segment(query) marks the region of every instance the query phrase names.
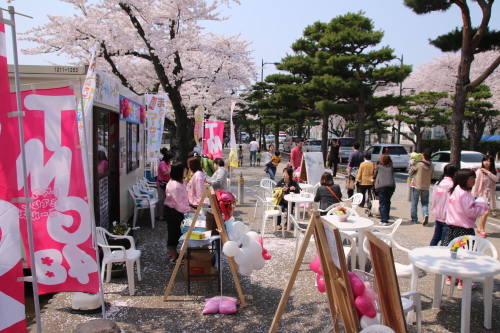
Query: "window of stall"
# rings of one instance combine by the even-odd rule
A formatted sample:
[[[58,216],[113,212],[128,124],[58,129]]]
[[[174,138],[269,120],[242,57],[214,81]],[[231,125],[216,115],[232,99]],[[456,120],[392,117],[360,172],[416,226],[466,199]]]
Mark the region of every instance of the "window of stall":
[[[127,173],[131,172],[139,167],[140,150],[139,129],[139,125],[134,123],[127,123]]]

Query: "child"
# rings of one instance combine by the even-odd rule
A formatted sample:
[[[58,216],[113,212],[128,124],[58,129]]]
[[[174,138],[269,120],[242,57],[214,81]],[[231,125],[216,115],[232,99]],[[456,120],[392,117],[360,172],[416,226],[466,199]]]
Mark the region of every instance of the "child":
[[[243,166],[243,152],[242,145],[239,145],[239,148],[237,152],[238,156],[238,166]]]
[[[256,155],[256,161],[258,166],[260,166],[261,156],[262,156],[261,151],[259,148]]]
[[[280,153],[279,151],[276,151],[274,155],[275,156],[272,156],[270,161],[267,163],[266,164],[266,168],[264,170],[267,174],[269,166],[270,167],[273,167],[274,165],[273,163],[279,164],[281,162]]]

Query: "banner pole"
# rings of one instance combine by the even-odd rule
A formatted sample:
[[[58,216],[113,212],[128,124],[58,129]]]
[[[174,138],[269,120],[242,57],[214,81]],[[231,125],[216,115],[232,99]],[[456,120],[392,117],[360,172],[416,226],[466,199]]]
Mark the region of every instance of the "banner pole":
[[[40,306],[38,292],[38,280],[36,272],[34,249],[34,244],[32,228],[31,210],[28,186],[25,149],[24,144],[24,138],[22,108],[20,85],[19,69],[17,47],[17,40],[15,24],[15,11],[13,6],[8,6],[8,9],[12,23],[11,27],[13,50],[14,69],[16,92],[16,99],[18,115],[18,122],[20,138],[20,144],[22,164],[24,187],[23,185],[25,199],[27,228],[29,247],[31,271],[32,275],[32,284],[36,321],[37,332],[42,333]]]
[[[101,277],[101,271],[99,263],[99,253],[96,235],[96,227],[94,211],[94,201],[93,199],[94,193],[92,189],[91,193],[87,193],[88,197],[90,216],[92,228],[91,227],[92,235],[92,242],[94,249],[96,253],[96,261],[99,284],[101,303],[102,313],[103,319],[106,319],[105,302],[104,298],[103,285]],[[83,86],[81,82],[81,78],[79,77],[80,88],[79,90],[80,98],[80,102],[82,110],[82,122],[83,126],[82,145],[82,151],[81,149],[82,156],[87,163],[84,163],[84,168],[87,167],[89,172],[86,172],[87,192],[94,187],[91,187],[90,170],[91,165],[88,153],[87,135],[86,126],[85,124],[86,120],[84,109],[82,92]],[[89,104],[92,101],[88,101]]]

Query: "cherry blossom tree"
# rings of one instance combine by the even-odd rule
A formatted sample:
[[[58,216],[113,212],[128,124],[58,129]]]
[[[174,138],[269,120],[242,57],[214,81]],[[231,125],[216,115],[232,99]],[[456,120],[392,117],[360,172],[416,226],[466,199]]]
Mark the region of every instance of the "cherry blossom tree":
[[[113,75],[126,87],[137,94],[152,92],[164,92],[168,94],[170,105],[166,123],[176,133],[174,140],[180,148],[181,159],[185,160],[194,145],[193,132],[193,122],[194,110],[199,106],[205,107],[205,113],[215,117],[227,118],[231,101],[243,102],[238,96],[240,92],[250,85],[250,80],[257,76],[248,49],[249,43],[239,40],[239,36],[224,36],[204,32],[200,22],[208,20],[221,21],[227,19],[220,16],[220,7],[240,4],[238,0],[205,1],[201,0],[126,0],[101,0],[96,3],[90,3],[86,0],[59,0],[73,5],[77,12],[75,16],[49,16],[50,22],[25,32],[25,40],[36,42],[39,46],[22,51],[28,54],[53,53],[66,54],[75,59],[75,64],[87,64],[91,47],[96,43],[100,46],[98,66],[105,66],[104,70]]]

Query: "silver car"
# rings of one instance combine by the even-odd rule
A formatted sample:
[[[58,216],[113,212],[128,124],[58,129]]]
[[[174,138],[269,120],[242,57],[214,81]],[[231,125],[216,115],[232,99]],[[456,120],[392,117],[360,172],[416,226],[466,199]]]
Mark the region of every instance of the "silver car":
[[[403,145],[397,144],[375,144],[368,148],[367,151],[371,152],[372,156],[371,159],[373,162],[377,162],[382,154],[388,154],[391,158],[393,165],[394,169],[399,169],[404,172],[408,166],[409,159],[410,159],[408,154],[406,150]]]
[[[320,152],[321,150],[321,146],[322,142],[321,140],[309,139],[304,142],[302,149],[305,152]]]
[[[433,179],[439,179],[443,173],[446,165],[450,163],[451,159],[451,151],[438,151],[431,156],[431,162],[434,166],[434,175]],[[482,160],[484,156],[482,153],[473,151],[467,151],[463,150],[465,151],[461,151],[461,159],[460,168],[469,168],[475,171],[481,168]]]

